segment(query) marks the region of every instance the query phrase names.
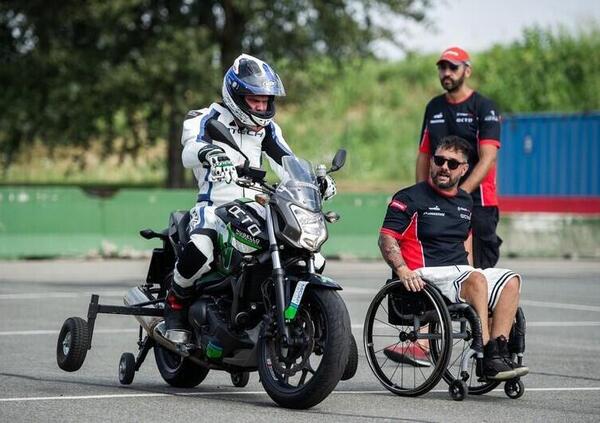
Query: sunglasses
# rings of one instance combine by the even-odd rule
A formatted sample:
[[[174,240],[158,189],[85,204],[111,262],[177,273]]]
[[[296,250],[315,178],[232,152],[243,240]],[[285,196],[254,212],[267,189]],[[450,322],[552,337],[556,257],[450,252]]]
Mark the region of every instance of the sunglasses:
[[[459,65],[456,65],[449,62],[443,62],[437,65],[439,70],[444,70],[448,69],[452,71],[453,72],[457,71],[459,67]]]
[[[466,162],[461,162],[455,159],[448,159],[442,156],[437,155],[433,155],[433,160],[436,166],[441,167],[446,163],[447,163],[449,170],[453,170],[457,169],[460,165],[464,164]]]

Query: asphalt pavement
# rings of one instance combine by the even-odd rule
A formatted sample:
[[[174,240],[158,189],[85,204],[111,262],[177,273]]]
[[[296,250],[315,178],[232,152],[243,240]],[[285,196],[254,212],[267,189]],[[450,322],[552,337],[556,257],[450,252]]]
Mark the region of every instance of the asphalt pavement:
[[[120,304],[127,289],[144,282],[147,261],[103,261],[56,260],[0,262],[0,422],[95,422],[220,421],[235,422],[270,421],[319,422],[406,421],[414,422],[515,421],[600,421],[600,262],[552,260],[504,261],[500,266],[511,268],[523,275],[522,305],[528,322],[526,361],[532,372],[523,379],[526,389],[524,396],[516,400],[508,399],[501,388],[483,396],[471,396],[462,402],[451,401],[443,381],[429,393],[417,398],[398,397],[384,389],[375,378],[367,364],[362,346],[362,325],[369,302],[388,276],[388,271],[382,262],[329,261],[326,273],[346,288],[342,293],[351,315],[354,335],[359,343],[359,369],[355,378],[340,383],[328,398],[310,410],[296,411],[280,408],[267,396],[254,372],[246,388],[234,388],[227,373],[211,371],[204,382],[195,389],[175,389],[162,382],[151,353],[130,386],[121,386],[118,381],[117,367],[121,352],[137,352],[137,322],[130,316],[99,315],[92,346],[81,369],[73,373],[65,373],[56,365],[56,340],[63,321],[70,316],[86,317],[90,294],[98,293],[102,304]]]

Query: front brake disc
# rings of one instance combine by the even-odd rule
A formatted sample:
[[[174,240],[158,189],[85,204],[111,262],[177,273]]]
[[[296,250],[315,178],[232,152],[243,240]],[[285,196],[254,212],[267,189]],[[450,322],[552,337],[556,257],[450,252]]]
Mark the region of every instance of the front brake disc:
[[[290,324],[290,330],[294,338],[303,338],[304,342],[298,346],[288,347],[285,355],[280,342],[280,337],[276,335],[268,340],[268,349],[273,371],[280,375],[291,376],[304,368],[307,362],[309,357],[313,351],[315,342],[314,337],[315,329],[310,315],[307,310],[302,308],[295,318]]]

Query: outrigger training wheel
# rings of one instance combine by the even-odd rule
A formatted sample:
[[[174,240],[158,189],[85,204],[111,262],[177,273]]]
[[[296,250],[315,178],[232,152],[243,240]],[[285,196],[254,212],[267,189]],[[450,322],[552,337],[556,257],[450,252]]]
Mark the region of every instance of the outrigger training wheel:
[[[83,319],[78,317],[70,317],[64,323],[59,334],[57,345],[57,363],[60,368],[65,371],[72,372],[76,371],[82,366],[89,348],[89,331],[87,322]]]
[[[128,385],[132,383],[135,375],[135,356],[131,353],[127,352],[122,354],[119,362],[119,366],[118,370],[119,378],[120,383],[124,385]]]
[[[236,387],[244,387],[248,384],[250,376],[249,372],[232,372],[230,376],[231,376],[231,380],[233,385]]]

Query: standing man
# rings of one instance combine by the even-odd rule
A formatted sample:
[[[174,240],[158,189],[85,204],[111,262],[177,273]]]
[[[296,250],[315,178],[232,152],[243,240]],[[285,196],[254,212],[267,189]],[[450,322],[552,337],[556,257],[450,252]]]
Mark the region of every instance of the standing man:
[[[430,169],[430,158],[444,136],[455,135],[467,140],[472,150],[468,158],[469,169],[460,180],[460,188],[470,194],[473,200],[472,220],[474,267],[483,269],[495,266],[499,258],[499,248],[502,242],[496,233],[499,216],[496,188],[496,167],[497,151],[500,147],[500,116],[493,102],[468,86],[466,81],[471,75],[472,71],[470,58],[467,52],[457,47],[450,47],[443,52],[437,63],[439,79],[446,93],[433,98],[426,107],[421,134],[421,138],[416,166],[416,182],[428,180]]]

